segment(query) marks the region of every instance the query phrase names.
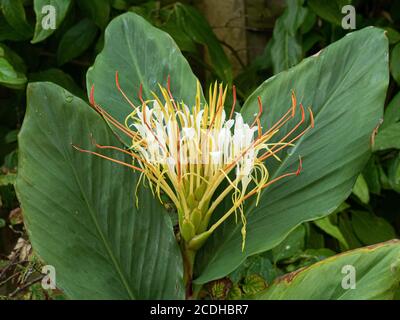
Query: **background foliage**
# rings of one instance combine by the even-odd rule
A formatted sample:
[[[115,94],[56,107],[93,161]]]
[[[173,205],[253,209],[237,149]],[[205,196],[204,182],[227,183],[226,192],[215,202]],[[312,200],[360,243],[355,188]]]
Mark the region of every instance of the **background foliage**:
[[[279,245],[268,252],[248,258],[240,267],[227,277],[205,285],[201,294],[204,298],[218,299],[246,297],[261,291],[278,276],[312,264],[337,253],[396,238],[400,229],[400,1],[357,1],[335,0],[331,1],[295,0],[280,1],[281,5],[273,9],[265,5],[266,19],[273,22],[248,31],[262,33],[267,41],[265,48],[258,56],[234,72],[228,53],[238,56],[238,52],[219,41],[198,6],[198,1],[99,0],[1,0],[0,27],[0,279],[0,295],[11,298],[42,299],[64,298],[61,292],[40,290],[40,262],[33,254],[24,229],[22,217],[13,187],[18,157],[17,135],[25,112],[27,83],[37,81],[54,82],[86,100],[85,73],[103,46],[105,27],[111,19],[127,11],[136,12],[171,35],[189,61],[194,72],[205,84],[218,80],[237,87],[240,103],[267,78],[290,67],[344,36],[348,31],[342,29],[340,8],[351,1],[357,11],[357,29],[371,25],[386,29],[390,44],[390,85],[387,93],[384,119],[374,140],[374,153],[353,189],[353,194],[329,217],[300,225]],[[54,4],[59,12],[56,30],[43,30],[40,22],[42,17],[41,8],[46,4]]]

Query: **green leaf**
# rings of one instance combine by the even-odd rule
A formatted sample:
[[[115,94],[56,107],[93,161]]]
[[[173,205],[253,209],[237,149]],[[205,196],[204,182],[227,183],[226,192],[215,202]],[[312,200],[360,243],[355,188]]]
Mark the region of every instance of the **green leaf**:
[[[385,27],[384,29],[386,30],[388,39],[390,44],[394,44],[400,41],[400,32],[390,27]]]
[[[376,134],[375,141],[373,147],[374,152],[375,151],[380,151],[390,149],[400,149],[400,122],[399,122],[392,124],[382,130],[379,130],[377,136]]]
[[[10,144],[16,142],[17,142],[17,137],[19,130],[10,130],[4,137],[4,141],[6,144]]]
[[[332,222],[329,216],[321,219],[315,220],[314,223],[316,225],[325,232],[336,239],[342,244],[345,249],[349,249],[349,246],[347,242],[340,229],[334,224]]]
[[[306,228],[306,242],[305,244],[306,248],[319,249],[324,247],[325,245],[325,239],[324,235],[319,229],[310,223],[305,223],[304,225]]]
[[[104,50],[97,56],[94,66],[90,68],[87,74],[87,82],[88,92],[94,84],[94,96],[97,103],[117,120],[123,122],[132,109],[122,96],[115,85],[115,72],[119,72],[119,81],[122,89],[137,106],[141,103],[138,97],[140,83],[143,87],[143,98],[152,98],[151,91],[159,93],[158,84],[166,85],[168,75],[171,79],[171,90],[176,100],[191,104],[195,102],[197,79],[192,72],[189,65],[170,36],[164,32],[154,27],[141,17],[133,13],[126,13],[115,18],[106,29]],[[121,136],[127,145],[131,143],[125,136]]]
[[[391,189],[390,181],[389,180],[385,171],[380,163],[378,161],[378,165],[377,163],[379,173],[380,183],[383,189]]]
[[[389,240],[396,238],[396,234],[393,228],[390,223],[385,220],[384,218],[378,217],[373,214],[368,212],[358,211],[353,211],[351,217],[352,215],[352,224],[356,235],[361,241],[365,245],[370,245]]]
[[[0,218],[0,228],[2,228],[6,226],[6,224],[5,220]],[[0,199],[0,206],[1,204],[1,197]]]
[[[303,222],[317,219],[329,214],[346,199],[350,193],[358,175],[370,156],[370,135],[382,116],[383,108],[388,82],[388,64],[387,60],[388,44],[384,31],[370,27],[350,34],[289,70],[281,73],[266,81],[248,98],[242,109],[243,116],[248,123],[252,122],[258,110],[257,98],[260,97],[265,108],[260,120],[264,130],[278,121],[290,106],[290,97],[292,88],[304,107],[311,106],[315,119],[315,127],[302,137],[290,151],[282,150],[279,154],[281,162],[271,159],[267,163],[271,180],[285,173],[297,171],[300,155],[303,160],[303,169],[299,176],[283,179],[262,191],[258,207],[253,199],[249,199],[245,211],[247,218],[247,233],[245,250],[241,252],[242,237],[241,232],[242,225],[232,217],[217,229],[197,255],[196,273],[199,278],[194,281],[201,283],[222,277],[230,272],[248,256],[271,249],[284,239],[291,230]],[[273,142],[285,135],[299,120],[299,115],[291,124],[282,128]]]
[[[135,190],[139,176],[126,167],[75,150],[71,143],[87,149],[93,148],[89,138],[91,133],[98,143],[116,146],[120,144],[103,120],[85,103],[57,85],[50,83],[33,83],[28,86],[28,102],[27,113],[19,137],[19,165],[16,187],[18,197],[21,203],[28,232],[34,249],[45,262],[54,266],[57,273],[57,284],[71,299],[180,299],[184,298],[182,260],[171,222],[166,211],[152,195],[149,189],[139,186],[137,193],[139,208],[135,204]],[[108,151],[105,155],[130,163],[129,157],[115,151]]]
[[[304,254],[309,256],[312,257],[318,261],[322,260],[328,257],[332,256],[336,254],[335,251],[332,250],[328,248],[322,248],[318,249],[306,249],[304,252]]]
[[[392,49],[390,57],[390,70],[393,77],[396,82],[400,85],[400,43],[399,43]]]
[[[174,40],[182,52],[190,53],[194,55],[198,54],[199,49],[193,38],[191,38],[189,34],[182,30],[180,20],[181,22],[182,18],[178,17],[179,10],[176,10],[176,6],[174,10],[168,10],[167,21],[163,23],[159,26],[161,30],[167,32]],[[139,14],[147,19],[146,15],[135,10],[134,12]],[[155,12],[153,8],[151,8],[151,12]]]
[[[315,45],[320,41],[323,40],[323,37],[319,34],[316,32],[312,32],[308,34],[303,36],[302,46],[303,48],[303,52],[305,53],[307,52]]]
[[[33,32],[33,28],[28,22],[26,18],[25,10],[23,4],[23,0],[1,0],[1,6],[3,14],[5,18],[8,23],[22,39],[27,39],[31,37]]]
[[[242,292],[239,286],[240,285],[234,284],[230,290],[227,298],[229,300],[240,300],[242,296]]]
[[[230,286],[230,282],[225,279],[221,279],[210,283],[208,290],[210,296],[212,300],[222,300],[226,298]]]
[[[331,257],[305,268],[286,275],[278,279],[268,288],[262,293],[256,296],[257,299],[268,300],[353,300],[392,299],[399,285],[400,277],[400,242],[396,240],[351,251]],[[344,289],[342,283],[348,284],[346,276],[349,277],[349,272],[343,267],[350,266],[355,267],[355,289]]]
[[[389,181],[391,185],[394,190],[400,193],[400,153],[398,153],[396,158],[395,158],[390,162],[389,167],[388,173],[389,175]]]
[[[300,252],[304,249],[306,229],[302,224],[295,229],[278,245],[272,249],[273,262],[276,264],[280,261],[291,257]]]
[[[83,19],[66,32],[63,36],[59,44],[57,52],[57,59],[59,66],[79,56],[88,49],[95,39],[97,32],[97,28],[95,24],[89,19]]]
[[[302,7],[304,0],[289,0],[287,8],[281,17],[277,21],[274,27],[271,49],[271,55],[274,74],[281,72],[297,64],[302,59],[302,50],[298,32],[307,15],[308,10]]]
[[[17,53],[12,50],[7,46],[3,44],[0,44],[0,56],[5,58],[14,66],[15,70],[21,73],[26,73],[27,69],[27,68],[24,61]]]
[[[368,186],[367,183],[362,174],[360,174],[357,179],[355,184],[353,188],[353,194],[357,196],[362,203],[367,204],[368,204],[370,199],[369,194]]]
[[[338,225],[341,233],[342,233],[348,244],[348,247],[346,247],[341,244],[340,248],[343,250],[347,250],[348,248],[353,249],[358,248],[362,246],[362,244],[359,239],[358,239],[354,230],[352,222],[348,213],[344,212],[339,215]]]
[[[16,176],[16,174],[13,174],[9,173],[11,174],[1,175],[0,176],[0,186],[12,185],[15,184]]]
[[[338,26],[341,26],[341,21],[344,16],[341,11],[343,6],[347,4],[351,3],[351,1],[341,0],[309,0],[308,3],[309,7],[319,16],[323,19]]]
[[[249,275],[245,277],[244,282],[243,280],[242,288],[245,294],[250,295],[255,294],[261,291],[267,287],[266,283],[264,279],[259,275],[255,274],[251,275]]]
[[[363,171],[363,175],[368,185],[368,188],[371,193],[380,194],[381,188],[381,186],[379,174],[379,169],[377,163],[376,163],[378,159],[374,156],[372,156],[365,167]]]
[[[303,34],[308,33],[312,29],[315,24],[317,20],[315,13],[310,10],[306,10],[306,15],[303,22],[301,26],[301,33]],[[302,10],[302,8],[299,9]]]
[[[72,77],[68,74],[59,69],[53,68],[29,74],[29,82],[52,82],[66,89],[70,92],[79,97],[85,100],[86,95],[81,88],[77,85]]]
[[[0,31],[1,29],[0,36],[0,41],[6,40],[17,41],[26,40],[26,37],[21,36],[21,35],[14,30],[8,23],[2,13],[1,11],[0,14]]]
[[[384,120],[382,124],[379,128],[379,130],[382,130],[395,123],[399,121],[400,121],[400,92],[398,92],[393,98],[387,106],[385,112],[384,116]]]
[[[179,28],[179,32],[184,32],[197,43],[206,46],[213,67],[218,78],[227,84],[231,83],[233,79],[232,68],[230,63],[219,41],[207,21],[194,7],[178,3],[175,6],[175,13]]]
[[[32,44],[38,43],[44,40],[54,33],[59,27],[64,20],[68,12],[71,5],[71,0],[34,0],[34,9],[36,17],[36,22],[34,34],[33,38],[31,41]],[[47,23],[43,29],[43,22],[46,22],[46,18],[52,18],[48,15],[53,11],[45,10],[46,6],[50,6],[54,7],[55,13],[55,28],[48,28]]]
[[[257,274],[263,277],[267,282],[271,282],[278,276],[282,274],[282,270],[281,272],[276,265],[272,264],[271,257],[272,255],[270,251],[259,255],[255,255],[248,258],[233,272],[228,276],[231,281],[235,284],[239,283],[242,280],[246,277]]]
[[[14,52],[6,46],[0,43],[0,85],[15,89],[20,89],[24,88],[26,83],[27,79],[25,75],[26,67],[23,60]]]
[[[105,28],[109,20],[110,16],[110,11],[111,7],[110,4],[110,0],[99,0],[95,1],[91,0],[77,0],[77,2],[82,11],[85,15],[93,20],[97,25],[99,27],[103,29]]]

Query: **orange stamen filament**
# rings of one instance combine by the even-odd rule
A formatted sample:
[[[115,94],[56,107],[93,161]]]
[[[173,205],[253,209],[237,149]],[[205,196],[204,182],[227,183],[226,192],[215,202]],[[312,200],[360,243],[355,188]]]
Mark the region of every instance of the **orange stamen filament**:
[[[74,145],[72,145],[75,149],[81,152],[88,153],[105,159],[122,165],[138,171],[143,172],[144,172],[144,170],[140,168],[133,165],[128,164],[122,161],[108,157],[102,154],[92,151],[84,149],[81,148]]]
[[[229,119],[233,119],[232,118],[236,104],[237,99],[236,92],[236,88],[234,84],[232,88],[233,97],[233,101],[229,117]]]
[[[120,86],[119,81],[119,75],[117,70],[115,74],[115,78],[116,86],[117,88],[124,98],[128,103],[134,110],[137,110],[136,106],[133,103],[127,96],[124,92]]]

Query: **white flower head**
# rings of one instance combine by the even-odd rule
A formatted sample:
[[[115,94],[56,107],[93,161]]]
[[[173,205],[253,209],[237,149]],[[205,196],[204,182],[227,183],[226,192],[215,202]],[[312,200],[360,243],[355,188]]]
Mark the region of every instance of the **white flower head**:
[[[145,176],[155,194],[161,199],[161,193],[166,194],[175,205],[178,212],[181,235],[188,244],[189,248],[197,249],[214,230],[234,212],[240,211],[244,225],[246,220],[243,211],[243,202],[254,194],[258,198],[262,189],[285,177],[299,174],[301,167],[301,160],[298,170],[291,172],[270,180],[265,160],[271,157],[280,160],[278,153],[283,149],[290,146],[314,125],[313,116],[310,109],[310,125],[298,133],[297,129],[305,122],[304,109],[300,103],[301,119],[292,129],[283,134],[275,141],[271,141],[286,124],[296,116],[297,102],[293,91],[291,105],[283,117],[265,131],[261,127],[262,115],[262,101],[258,96],[258,113],[249,121],[239,113],[234,114],[236,95],[235,90],[232,108],[228,117],[225,111],[225,100],[228,89],[216,84],[210,88],[209,102],[202,101],[201,85],[197,85],[196,99],[192,106],[176,101],[173,96],[168,82],[167,88],[160,86],[161,97],[154,94],[152,99],[146,101],[139,95],[141,104],[137,106],[127,97],[120,87],[116,76],[118,89],[134,110],[127,117],[124,125],[119,123],[95,103],[92,88],[91,103],[94,108],[133,141],[129,151],[119,149],[132,156],[133,164],[125,164]],[[232,198],[232,207],[216,222],[209,227],[211,215],[227,196]],[[96,153],[80,149],[100,156],[115,162],[122,162]],[[224,186],[223,190],[216,192],[220,186]],[[245,228],[241,231],[245,238]]]

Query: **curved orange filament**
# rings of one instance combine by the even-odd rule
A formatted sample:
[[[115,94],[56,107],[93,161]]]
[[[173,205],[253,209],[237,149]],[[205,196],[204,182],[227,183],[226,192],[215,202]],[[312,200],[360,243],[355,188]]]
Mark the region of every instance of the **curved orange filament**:
[[[144,170],[140,168],[133,165],[128,164],[122,161],[112,158],[106,156],[102,154],[92,151],[84,149],[81,148],[74,145],[72,145],[73,147],[74,148],[79,151],[84,153],[88,153],[105,159],[122,165],[138,171],[143,172],[144,172]]]
[[[136,107],[130,99],[129,99],[120,86],[119,79],[119,75],[117,70],[115,74],[115,78],[116,86],[117,88],[124,98],[133,109],[136,110]]]
[[[175,102],[175,99],[173,97],[170,86],[170,75],[168,75],[167,80],[167,90],[170,98],[172,102],[173,108],[174,106],[175,111],[178,111],[178,108]]]
[[[312,111],[310,107],[308,107],[309,112],[310,116],[310,124],[311,128],[314,128],[314,116]]]
[[[289,120],[293,118],[292,114],[291,116],[292,110],[292,108],[290,108],[274,125],[263,134],[263,136],[266,136],[277,130],[278,130],[286,124]]]
[[[137,138],[137,133],[135,133],[127,128],[121,124],[107,112],[96,103],[94,99],[94,85],[92,85],[90,95],[90,103],[93,108],[107,120],[110,122],[128,136],[133,139]]]
[[[231,119],[233,115],[236,104],[237,99],[236,92],[236,88],[234,84],[232,87],[233,99],[233,101],[229,117],[229,119]]]
[[[274,154],[275,154],[286,147],[294,142],[304,135],[312,126],[310,125],[299,134],[295,137],[289,141],[282,145],[276,150],[274,150],[277,145],[283,142],[289,136],[288,134],[275,145],[271,150],[264,153],[260,158],[261,162],[265,160]],[[310,118],[314,119],[313,118],[312,113],[310,108]],[[301,122],[296,126],[297,128],[301,123]],[[313,120],[310,121],[312,121],[312,125],[314,125]],[[292,134],[292,130],[294,132],[293,128],[291,131]]]
[[[293,89],[291,94],[292,106],[292,116],[293,118],[295,114],[295,110],[297,105],[297,100],[294,92]]]
[[[149,165],[147,161],[134,153],[130,151],[117,147],[109,145],[101,145],[95,142],[95,141],[92,135],[91,136],[91,141],[93,145],[97,148],[102,149],[109,149],[118,151],[128,155],[135,159],[143,164],[145,164]]]
[[[300,173],[302,169],[302,160],[300,156],[299,158],[299,165],[296,171],[292,172],[286,173],[270,181],[259,188],[256,188],[254,189],[245,196],[244,195],[243,201],[247,200],[250,197],[259,192],[259,190],[267,188],[267,187],[276,182],[284,178],[291,176],[298,176]]]
[[[261,98],[262,97],[258,96],[258,103],[259,111],[251,126],[252,128],[255,125],[260,118],[261,115],[263,111],[262,103]]]

